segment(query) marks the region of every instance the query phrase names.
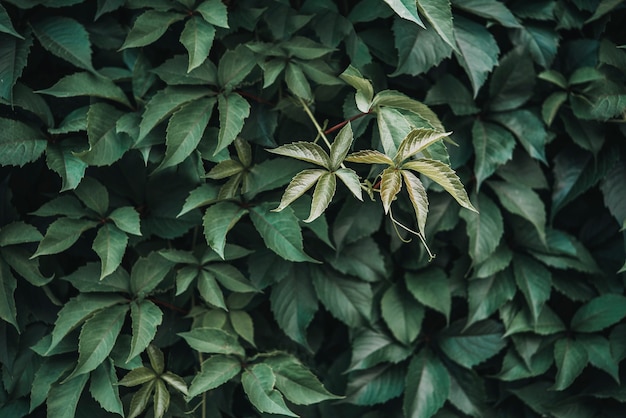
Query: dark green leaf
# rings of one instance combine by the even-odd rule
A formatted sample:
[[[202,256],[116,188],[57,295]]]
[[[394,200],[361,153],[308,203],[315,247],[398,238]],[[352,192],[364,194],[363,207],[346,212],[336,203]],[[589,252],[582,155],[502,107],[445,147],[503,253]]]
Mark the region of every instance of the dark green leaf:
[[[530,24],[526,24],[514,30],[512,36],[512,42],[516,45],[523,45],[529,50],[531,55],[536,63],[545,68],[549,68],[556,54],[559,40],[558,35],[552,30]]]
[[[474,169],[479,187],[485,179],[489,178],[494,173],[498,167],[511,159],[515,145],[515,140],[509,131],[493,123],[476,120],[472,126],[472,141],[474,149],[475,157]]]
[[[78,376],[62,384],[57,383],[52,386],[48,394],[47,401],[47,410],[49,415],[60,418],[74,418],[78,402],[84,388],[89,378],[87,374]]]
[[[244,390],[250,401],[259,411],[274,414],[278,414],[297,417],[285,404],[282,394],[274,388],[276,378],[270,366],[262,363],[248,368],[243,372],[241,379]]]
[[[472,95],[465,85],[460,82],[457,78],[449,74],[445,74],[437,80],[437,82],[429,89],[425,99],[425,103],[431,105],[448,105],[456,116],[464,116],[478,113],[480,110],[474,102]]]
[[[5,99],[10,102],[13,102],[14,95],[13,90],[17,81],[21,76],[23,71],[27,64],[27,60],[32,42],[32,35],[22,40],[11,36],[2,35],[0,45],[0,98]]]
[[[575,340],[567,338],[563,338],[556,342],[554,348],[554,355],[557,371],[556,380],[553,389],[561,391],[571,385],[576,378],[582,371],[586,365],[588,360],[588,356],[583,344]]]
[[[409,296],[408,297],[398,285],[392,285],[384,294],[381,300],[381,311],[382,317],[396,339],[407,345],[411,344],[417,337],[420,332],[425,312],[424,307]]]
[[[545,303],[550,298],[552,280],[550,271],[541,264],[528,257],[521,255],[516,255],[513,260],[515,279],[518,287],[524,296],[533,315],[533,319],[537,320]]]
[[[201,365],[201,370],[194,378],[189,388],[189,399],[222,385],[237,375],[241,370],[241,364],[239,360],[225,355],[215,355],[205,360]]]
[[[372,306],[372,290],[369,284],[367,283],[342,278],[330,270],[324,270],[317,268],[313,270],[313,284],[319,299],[330,312],[338,319],[352,327],[357,327],[361,325],[370,318]]]
[[[245,355],[245,351],[238,341],[236,336],[221,329],[215,328],[201,327],[199,328],[194,328],[189,331],[178,334],[188,343],[190,347],[202,353],[233,354],[242,357]]]
[[[513,298],[516,292],[515,282],[511,269],[507,269],[482,279],[474,279],[469,282],[468,289],[468,300],[469,306],[468,321],[468,325],[487,318],[505,303]],[[498,253],[497,249],[491,257],[496,257]]]
[[[122,113],[113,107],[105,103],[96,103],[91,105],[88,113],[87,124],[87,133],[89,141],[89,149],[75,154],[88,164],[98,166],[110,165],[120,159],[125,152],[131,147],[131,138],[127,135],[123,133],[118,133],[116,124]]]
[[[217,76],[218,84],[227,92],[240,84],[256,65],[256,60],[253,52],[243,45],[233,50],[230,50],[223,54],[219,62]]]
[[[208,244],[220,257],[224,258],[224,250],[226,242],[226,236],[228,232],[247,211],[238,205],[228,202],[220,202],[207,208],[203,220],[204,234]]]
[[[241,132],[245,119],[249,116],[250,110],[250,103],[237,93],[229,93],[231,94],[218,96],[218,104],[220,127],[218,139],[218,143],[214,155],[229,145],[235,140],[237,135]]]
[[[196,9],[208,23],[221,27],[225,28],[229,27],[227,19],[227,8],[225,4],[220,0],[205,0],[200,3]]]
[[[469,239],[469,249],[470,255],[476,265],[486,260],[495,251],[499,244],[500,240],[504,233],[504,228],[502,216],[499,208],[493,201],[484,194],[480,193],[474,200],[474,205],[478,211],[477,213],[466,210],[460,212],[460,216],[466,221],[466,232]]]
[[[520,48],[516,48],[504,56],[494,71],[489,87],[490,99],[490,109],[494,111],[504,111],[514,109],[524,104],[532,95],[535,82],[535,74],[532,60],[526,51]]]
[[[454,39],[453,19],[450,2],[449,0],[418,0],[417,3],[419,11],[424,15],[439,35],[451,48],[455,50],[457,49],[457,45]]]
[[[184,18],[182,14],[170,12],[164,12],[156,10],[148,10],[141,14],[135,21],[132,28],[128,33],[124,42],[120,49],[133,48],[144,46],[151,44],[160,38],[167,30],[170,25]]]
[[[128,241],[128,236],[114,225],[106,224],[99,228],[93,243],[92,247],[101,260],[101,267],[100,280],[114,272],[120,265],[125,252]]]
[[[122,403],[119,394],[118,385],[118,381],[112,361],[105,361],[92,372],[90,382],[90,392],[94,398],[104,410],[123,416],[124,415]]]
[[[61,177],[62,181],[61,192],[68,190],[75,189],[84,177],[87,164],[81,159],[74,155],[73,151],[76,149],[76,145],[66,140],[59,144],[49,144],[46,148],[46,162],[47,166]]]
[[[57,254],[71,247],[79,238],[83,232],[96,226],[97,222],[89,220],[65,218],[60,218],[51,223],[44,237],[39,244],[37,250],[32,257],[37,257],[42,255]]]
[[[498,354],[506,346],[503,336],[503,327],[497,322],[489,320],[474,323],[468,327],[464,328],[464,321],[462,320],[452,324],[438,335],[439,346],[448,357],[459,364],[469,369]]]
[[[511,28],[515,28],[520,27],[520,24],[516,18],[506,5],[496,0],[453,0],[452,2],[455,7],[481,17],[488,19],[494,20],[506,27]]]
[[[609,293],[594,298],[578,309],[572,318],[571,323],[571,328],[575,331],[589,333],[599,331],[618,322],[626,316],[626,298],[622,295]]]
[[[90,96],[109,99],[130,107],[130,104],[126,95],[120,87],[113,83],[110,79],[87,72],[81,72],[66,76],[50,87],[46,89],[38,91],[40,93],[63,98],[81,96]]]
[[[59,16],[49,17],[39,21],[33,22],[32,28],[35,35],[43,47],[50,52],[60,58],[67,61],[76,66],[94,73],[96,72],[93,66],[91,57],[92,51],[88,33],[82,24],[72,18]]]
[[[12,274],[9,267],[1,257],[0,260],[0,318],[5,321],[13,325],[18,331],[17,314],[14,297],[14,293],[17,287],[17,283],[15,278]]]
[[[46,148],[47,142],[44,135],[39,130],[19,121],[10,119],[0,118],[0,166],[5,166],[9,165],[22,166],[39,158]]]
[[[136,261],[130,273],[130,285],[132,293],[139,296],[143,296],[148,294],[154,290],[164,279],[172,267],[172,263],[164,258],[158,252],[151,252],[147,257],[143,257]]]
[[[393,10],[396,14],[402,18],[424,27],[424,25],[421,20],[418,14],[416,2],[409,0],[384,0]]]
[[[378,244],[370,237],[366,237],[346,246],[332,258],[329,260],[331,265],[337,270],[345,274],[357,277],[362,280],[370,282],[378,282],[390,276],[386,266],[386,260]]]
[[[132,301],[131,306],[132,335],[130,352],[127,359],[127,362],[131,360],[136,356],[143,352],[153,339],[156,334],[157,328],[162,322],[163,312],[152,302],[148,300],[143,300],[140,302]]]
[[[394,35],[396,49],[398,50],[398,62],[396,70],[390,76],[396,76],[401,74],[418,75],[424,73],[445,59],[451,57],[452,49],[442,37],[438,36],[436,31],[429,27],[425,30],[411,22],[404,20],[396,19],[392,27]]]
[[[156,379],[155,379],[144,385],[136,392],[133,395],[130,402],[130,406],[128,416],[128,418],[135,418],[139,416],[144,410],[147,406],[150,400],[150,396],[154,390]]]
[[[189,61],[187,72],[190,72],[201,65],[205,61],[208,56],[212,46],[215,33],[215,28],[210,24],[206,22],[203,18],[196,16],[192,16],[186,23],[184,29],[181,34],[181,42],[188,51]]]
[[[348,383],[346,401],[358,405],[368,406],[383,403],[402,394],[404,387],[404,376],[406,372],[404,367],[386,364],[371,368],[363,371],[359,371],[352,374]]]
[[[422,304],[436,310],[441,313],[449,320],[451,305],[451,292],[448,278],[442,270],[437,268],[429,268],[415,273],[410,272],[405,275],[404,280],[407,288],[414,298]]]
[[[406,373],[406,386],[403,403],[403,410],[406,417],[415,418],[423,418],[430,417],[436,413],[443,405],[449,394],[450,383],[450,379],[447,371],[439,359],[426,347],[413,357]]]

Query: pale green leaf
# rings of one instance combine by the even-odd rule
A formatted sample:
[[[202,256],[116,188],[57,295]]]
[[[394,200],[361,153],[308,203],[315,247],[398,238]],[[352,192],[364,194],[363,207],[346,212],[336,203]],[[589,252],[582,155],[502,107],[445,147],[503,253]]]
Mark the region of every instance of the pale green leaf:
[[[438,358],[434,356],[430,349],[425,348],[412,358],[407,370],[405,380],[405,390],[403,404],[403,409],[404,415],[408,418],[424,418],[433,416],[444,404],[449,394],[450,379],[447,370]]]
[[[213,25],[225,28],[229,28],[228,22],[227,9],[226,5],[220,0],[204,0],[197,6],[196,11],[200,13],[205,20],[209,23]]]
[[[215,103],[215,98],[202,98],[184,105],[171,116],[168,123],[166,134],[166,151],[163,159],[157,170],[178,165],[184,161],[198,146],[210,119]]]
[[[184,339],[191,348],[202,353],[233,354],[243,358],[245,351],[238,341],[236,336],[221,329],[204,327],[190,329],[190,331],[177,334]]]
[[[320,169],[308,169],[302,171],[293,177],[293,178],[285,190],[281,199],[279,206],[272,210],[277,212],[281,211],[291,204],[294,201],[300,197],[314,185],[324,175],[330,174],[328,171]]]
[[[184,45],[188,52],[189,58],[189,62],[187,70],[188,73],[201,65],[207,58],[211,49],[215,35],[215,28],[210,24],[206,22],[203,18],[196,16],[192,16],[185,24],[185,26],[180,36],[181,43]]]
[[[434,29],[439,35],[454,51],[457,47],[454,37],[453,17],[450,2],[449,0],[418,0],[417,3],[419,10],[426,18],[430,22]]]
[[[170,371],[167,371],[159,377],[170,386],[178,391],[182,394],[186,396],[188,395],[188,390],[187,385],[184,379]]]
[[[335,171],[339,169],[348,152],[349,151],[353,141],[353,134],[351,124],[347,123],[338,133],[330,148],[330,163],[329,168],[331,171]]]
[[[150,396],[154,390],[156,379],[153,379],[146,384],[141,387],[138,391],[134,393],[131,399],[130,404],[129,412],[126,418],[135,418],[139,416],[144,410],[147,406],[150,400]]]
[[[298,262],[316,262],[311,257],[304,253],[303,249],[302,234],[298,219],[290,208],[286,208],[280,212],[272,212],[270,208],[274,205],[270,203],[266,203],[250,208],[250,216],[254,226],[261,236],[267,247],[286,260]]]
[[[325,172],[318,180],[313,194],[311,208],[309,216],[304,222],[309,223],[313,221],[323,214],[333,198],[336,188],[336,174]]]
[[[188,397],[192,398],[222,385],[237,375],[241,370],[242,366],[238,359],[224,355],[215,355],[205,360],[201,365],[201,370],[194,378],[190,385]]]
[[[37,129],[20,121],[10,119],[0,118],[0,166],[14,165],[15,166],[22,166],[39,158],[46,148],[47,142],[44,135]]]
[[[500,51],[495,39],[487,29],[482,25],[457,15],[454,20],[454,34],[459,52],[454,52],[457,59],[466,72],[469,78],[473,89],[474,97],[476,97],[480,89],[486,80],[488,74],[498,63],[498,55]]]
[[[243,127],[244,121],[250,114],[250,105],[246,99],[236,93],[231,93],[227,95],[218,95],[218,101],[219,119],[220,127],[218,137],[218,143],[214,155],[232,143],[240,133]]]
[[[419,232],[424,238],[425,234],[425,228],[428,211],[428,199],[425,188],[419,178],[407,170],[400,170],[405,183],[409,197],[415,213]]]
[[[477,211],[471,203],[463,186],[460,180],[454,171],[447,165],[437,160],[425,159],[410,161],[402,165],[402,169],[407,169],[414,170],[428,177],[442,187],[463,207],[472,211]]]
[[[162,418],[166,411],[169,407],[170,401],[170,394],[162,380],[159,379],[155,381],[155,389],[153,397],[154,410],[154,414],[155,418]]]
[[[384,164],[392,166],[394,162],[391,158],[384,154],[379,151],[373,150],[366,150],[362,151],[358,151],[349,155],[345,159],[345,161],[350,162],[369,164]]]
[[[464,321],[460,320],[452,324],[438,335],[439,346],[448,357],[457,363],[469,369],[483,362],[499,353],[506,345],[503,335],[504,330],[501,324],[492,320],[488,320],[475,323],[468,327],[464,328]]]
[[[140,296],[147,295],[161,283],[169,272],[173,263],[163,257],[157,252],[151,252],[148,256],[139,258],[133,266],[130,275],[130,286],[132,294]]]
[[[210,91],[203,88],[183,86],[185,87],[169,86],[164,89],[159,91],[150,99],[146,105],[139,128],[140,132],[137,141],[141,140],[156,126],[184,104],[207,95]]]
[[[157,327],[161,324],[163,313],[154,303],[146,299],[139,302],[133,301],[131,305],[132,335],[130,352],[127,358],[127,362],[131,360],[144,351],[156,335]]]
[[[124,416],[123,407],[118,388],[118,381],[112,361],[105,361],[92,372],[90,378],[90,385],[89,389],[92,396],[100,405],[103,409],[109,412]]]
[[[102,309],[96,313],[84,323],[79,336],[79,356],[77,364],[70,376],[66,378],[66,382],[76,376],[90,372],[99,366],[107,357],[111,351],[120,332],[129,308],[127,304],[117,305]]]
[[[360,179],[356,172],[350,169],[346,168],[339,168],[335,173],[338,178],[346,185],[355,198],[363,202],[362,194],[362,190],[361,186]]]
[[[57,418],[74,418],[78,401],[89,378],[89,375],[85,374],[84,375],[78,376],[62,384],[57,383],[52,386],[48,394],[46,403],[48,416]]]
[[[608,293],[594,298],[578,309],[572,318],[571,323],[572,331],[590,333],[600,331],[618,322],[626,316],[626,297],[619,294]]]
[[[544,305],[550,297],[552,282],[551,272],[541,264],[526,256],[517,254],[513,259],[513,263],[515,278],[518,287],[524,296],[531,311],[534,321],[538,318]]]
[[[128,242],[128,236],[114,225],[107,223],[100,227],[93,242],[92,247],[101,261],[101,266],[100,281],[112,273],[120,266],[123,257],[126,251],[126,247]]]
[[[479,264],[489,258],[496,249],[504,233],[504,227],[502,215],[497,205],[489,198],[485,195],[481,193],[474,200],[474,205],[478,211],[477,213],[468,211],[461,211],[460,216],[465,220],[466,226],[466,232],[469,239],[469,253],[474,263]]]
[[[377,109],[376,113],[378,129],[381,143],[386,155],[397,155],[397,151],[401,143],[413,128],[412,124],[406,116],[400,111],[392,107],[382,107]]]
[[[450,135],[451,132],[444,133],[428,129],[414,129],[403,139],[393,160],[398,164],[414,156],[436,142]]]
[[[515,146],[515,140],[509,131],[499,126],[492,123],[475,120],[472,126],[472,140],[475,156],[474,169],[476,176],[478,188],[483,181],[493,174],[498,167],[512,158],[513,150]]]
[[[380,186],[380,195],[384,210],[386,214],[389,213],[390,207],[397,194],[398,194],[401,188],[402,184],[401,170],[391,167],[384,170],[381,177]]]
[[[285,404],[282,394],[274,388],[276,378],[270,366],[263,363],[252,366],[244,371],[241,379],[243,388],[251,403],[261,412],[298,417],[298,415],[294,414]]]
[[[284,333],[290,338],[300,344],[306,347],[308,346],[306,330],[318,309],[317,298],[308,271],[301,269],[297,269],[298,274],[291,274],[284,278],[272,287],[270,298],[272,312],[275,319]]]
[[[372,290],[369,284],[361,281],[346,279],[339,276],[334,272],[330,270],[315,269],[313,272],[313,282],[318,298],[331,313],[335,317],[346,324],[351,327],[357,327],[363,325],[370,318],[373,298],[372,294]]]
[[[554,346],[554,356],[557,369],[557,373],[553,389],[559,391],[563,390],[570,386],[583,370],[588,361],[588,356],[586,351],[584,345],[577,341],[569,338],[562,338],[557,341]]]
[[[54,55],[80,68],[96,73],[92,63],[91,50],[91,45],[88,32],[82,24],[72,18],[60,16],[56,16],[43,19],[32,23],[32,28],[35,35],[44,48]]]
[[[46,234],[39,244],[38,248],[32,258],[37,257],[42,255],[57,254],[71,247],[79,238],[84,231],[94,228],[98,223],[94,221],[81,219],[59,218],[52,223],[48,228]]]
[[[219,202],[206,209],[203,220],[204,234],[208,244],[220,257],[224,258],[224,250],[226,242],[226,236],[228,232],[238,221],[241,217],[247,213],[247,210],[236,204],[229,202]]]
[[[417,337],[420,333],[425,312],[423,305],[419,304],[416,300],[407,295],[398,285],[393,285],[383,293],[381,301],[381,311],[382,317],[396,339],[406,345],[411,344]]]
[[[125,105],[129,107],[131,106],[126,95],[121,88],[108,78],[87,72],[79,72],[64,77],[52,86],[46,89],[37,91],[37,93],[50,95],[55,97],[68,98],[66,97],[88,96],[108,99]]]
[[[136,19],[131,29],[128,33],[124,42],[120,49],[134,48],[148,45],[153,43],[159,39],[167,30],[169,26],[178,21],[183,19],[185,15],[179,13],[167,12],[155,10],[147,10]]]
[[[282,392],[287,399],[296,404],[301,405],[308,405],[332,399],[340,399],[341,397],[330,393],[322,384],[315,375],[294,357],[290,355],[281,354],[274,356],[270,356],[263,363],[270,366],[275,376],[275,387]]]
[[[420,18],[418,14],[417,5],[415,1],[409,0],[384,0],[393,10],[396,14],[402,18],[410,21],[423,27],[424,25]]]
[[[119,385],[129,387],[138,386],[156,379],[158,377],[154,370],[148,367],[142,366],[129,371],[119,382]]]
[[[427,106],[420,102],[414,99],[409,97],[402,93],[394,90],[383,90],[376,94],[372,102],[372,107],[381,106],[385,106],[408,111],[416,115],[428,124],[433,129],[437,131],[444,132],[445,130],[437,115]]]

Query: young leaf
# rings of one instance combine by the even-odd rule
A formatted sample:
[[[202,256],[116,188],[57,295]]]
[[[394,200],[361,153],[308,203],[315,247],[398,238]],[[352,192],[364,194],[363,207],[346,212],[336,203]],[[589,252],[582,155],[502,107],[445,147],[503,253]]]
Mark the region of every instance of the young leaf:
[[[104,279],[118,268],[122,261],[128,241],[128,236],[114,225],[106,224],[99,228],[93,243],[92,247],[101,260],[101,267],[100,280]]]
[[[138,391],[134,393],[131,399],[130,406],[127,418],[135,418],[139,416],[144,410],[147,406],[150,400],[150,397],[154,391],[156,379],[153,379],[141,387]]]
[[[244,390],[250,401],[260,412],[285,415],[293,417],[298,417],[298,415],[294,414],[285,404],[282,394],[274,388],[276,378],[270,366],[262,363],[248,368],[243,372],[241,380]]]
[[[22,166],[39,158],[46,148],[46,142],[45,137],[39,130],[19,121],[10,119],[0,118],[0,166],[5,166],[9,165]]]
[[[452,132],[439,132],[428,129],[414,129],[403,139],[394,158],[395,164],[399,164],[422,151],[432,144],[450,135]]]
[[[370,105],[374,95],[372,83],[363,77],[359,71],[354,67],[351,64],[343,73],[339,75],[340,78],[357,90],[355,98],[357,107],[361,112],[365,113],[369,112]]]
[[[54,55],[80,68],[85,69],[95,74],[96,72],[92,63],[91,52],[91,44],[88,33],[83,25],[77,21],[71,18],[59,16],[53,16],[32,23],[32,28],[35,35],[44,48]]]
[[[166,151],[163,159],[157,170],[159,170],[177,165],[184,161],[197,147],[208,124],[215,102],[215,98],[201,98],[185,105],[173,114],[168,123],[166,138]]]
[[[237,222],[240,218],[248,212],[240,206],[230,202],[219,202],[206,209],[203,220],[204,234],[208,244],[220,257],[224,258],[224,250],[226,242],[226,236],[228,232]]]
[[[425,312],[424,307],[412,298],[406,295],[398,285],[392,285],[384,294],[381,300],[381,311],[382,317],[396,339],[405,345],[409,345],[416,339],[420,332]]]
[[[310,214],[304,222],[309,223],[321,216],[327,208],[331,201],[335,193],[336,187],[336,177],[334,173],[325,172],[318,180],[313,195]]]
[[[387,155],[375,150],[366,150],[362,151],[358,151],[349,155],[345,159],[345,161],[350,162],[369,164],[385,164],[390,166],[394,165],[394,161],[389,157]]]
[[[238,359],[224,355],[215,355],[205,360],[201,365],[201,370],[194,378],[189,388],[188,399],[192,398],[222,385],[237,375],[241,370],[242,366]]]
[[[380,195],[384,210],[386,214],[389,213],[391,204],[400,190],[402,185],[402,178],[400,172],[402,171],[391,167],[384,170],[381,177],[380,188]]]
[[[161,324],[163,313],[154,303],[144,298],[141,302],[133,301],[130,306],[131,308],[132,332],[131,346],[127,361],[128,362],[145,350],[156,335],[157,327]]]
[[[119,385],[122,386],[131,387],[139,385],[155,380],[158,376],[154,370],[148,367],[141,366],[133,369],[129,372],[119,381]]]
[[[280,212],[288,206],[294,201],[300,197],[307,191],[325,175],[332,175],[328,171],[320,169],[308,169],[302,171],[293,177],[282,196],[281,201],[278,207],[271,211]]]
[[[239,343],[236,336],[221,329],[215,328],[202,327],[198,328],[193,328],[187,332],[183,332],[178,334],[188,343],[190,347],[202,353],[213,353],[230,355],[232,354],[241,357],[245,356],[245,350]]]
[[[326,152],[317,144],[308,142],[294,142],[273,149],[269,149],[266,151],[276,154],[293,158],[321,166],[331,171],[331,163],[330,158]]]
[[[218,144],[215,150],[214,155],[232,143],[243,128],[244,120],[250,115],[250,105],[246,99],[236,93],[230,93],[229,95],[218,95],[218,106],[220,127],[218,137]]]
[[[188,73],[201,65],[207,58],[211,49],[215,35],[216,30],[212,25],[206,22],[203,18],[196,16],[192,16],[186,23],[183,31],[180,36],[181,43],[184,45],[188,52],[189,58],[189,62],[187,70]]]
[[[446,369],[438,358],[434,356],[428,348],[424,348],[416,355],[412,359],[407,370],[406,375],[405,390],[403,404],[403,409],[405,416],[419,418],[432,416],[442,407],[449,394],[450,379]]]
[[[166,411],[169,407],[170,401],[170,396],[169,392],[166,387],[164,382],[160,379],[155,381],[155,389],[153,398],[154,410],[154,414],[155,418],[162,418]]]
[[[599,331],[618,322],[626,316],[626,297],[619,294],[608,293],[594,298],[578,309],[572,318],[571,325],[572,330],[579,332],[590,333]]]
[[[86,321],[81,330],[79,340],[79,357],[76,367],[65,381],[70,380],[76,376],[87,373],[97,368],[107,357],[110,353],[120,332],[129,308],[127,304],[117,305],[102,309],[96,313]]]
[[[120,49],[134,48],[148,45],[159,39],[167,30],[169,26],[178,21],[183,19],[185,15],[178,13],[158,11],[159,10],[147,10],[138,17],[135,21],[132,28],[128,33],[124,42]]]
[[[254,226],[263,239],[267,247],[286,260],[297,262],[314,262],[316,261],[303,252],[303,247],[301,230],[298,220],[295,216],[292,209],[286,208],[280,212],[271,212],[269,202],[250,209],[250,216]]]
[[[350,169],[346,168],[339,168],[334,174],[340,179],[353,195],[356,198],[361,201],[363,201],[361,183],[359,177],[356,172]]]

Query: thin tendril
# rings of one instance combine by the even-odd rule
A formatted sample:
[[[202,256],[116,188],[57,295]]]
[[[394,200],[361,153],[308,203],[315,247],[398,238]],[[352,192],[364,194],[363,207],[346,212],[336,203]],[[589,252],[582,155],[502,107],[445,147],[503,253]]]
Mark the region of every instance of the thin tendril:
[[[400,227],[408,232],[418,236],[429,255],[429,262],[433,260],[436,256],[430,250],[422,234],[407,227],[395,219],[393,216],[391,209],[390,208],[389,213],[390,219],[392,220],[393,224],[399,239],[403,242],[407,243],[411,240],[406,241],[405,239],[401,237],[397,229],[396,225]]]

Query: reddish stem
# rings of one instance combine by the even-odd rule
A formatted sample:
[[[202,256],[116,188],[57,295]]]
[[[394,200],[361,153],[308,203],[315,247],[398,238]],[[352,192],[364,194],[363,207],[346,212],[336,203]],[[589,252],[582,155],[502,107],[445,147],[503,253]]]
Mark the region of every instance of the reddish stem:
[[[155,298],[152,297],[147,299],[158,305],[160,305],[174,311],[187,315],[189,312],[185,310],[167,302],[159,300]]]
[[[335,131],[340,129],[350,122],[351,122],[360,118],[370,113],[368,112],[364,112],[359,114],[358,114],[342,122],[331,127],[324,131],[324,135],[329,134]]]
[[[240,95],[251,99],[259,103],[265,104],[269,105],[273,107],[275,106],[275,104],[255,95],[252,94],[241,90],[237,90],[236,93],[240,94]]]

